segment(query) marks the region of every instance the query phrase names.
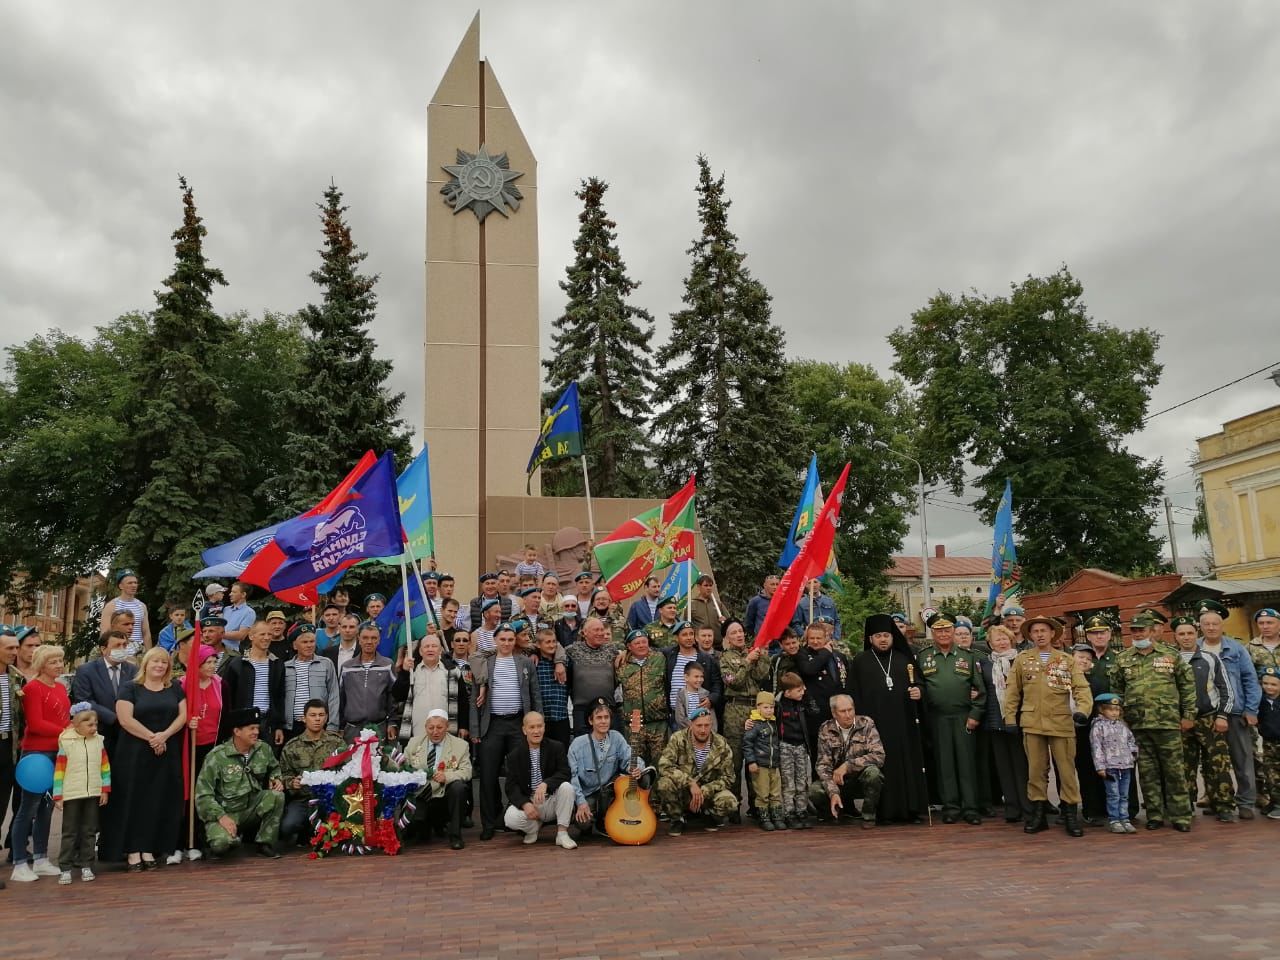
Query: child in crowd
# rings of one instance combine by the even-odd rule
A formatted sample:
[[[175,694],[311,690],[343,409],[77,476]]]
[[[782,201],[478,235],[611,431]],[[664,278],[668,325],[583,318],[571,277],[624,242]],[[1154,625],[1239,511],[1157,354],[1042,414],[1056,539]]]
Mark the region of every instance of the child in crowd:
[[[775,699],[772,693],[761,691],[756,695],[756,706],[750,715],[751,727],[743,734],[742,749],[755,792],[755,800],[760,828],[764,830],[787,829],[782,810],[781,753],[778,726],[775,720]]]
[[[694,660],[685,664],[684,673],[685,683],[682,695],[677,697],[675,707],[675,720],[677,729],[684,729],[689,726],[691,713],[700,708],[711,710],[711,705],[708,693],[703,687],[705,676],[703,666]],[[718,732],[716,717],[712,711],[712,731]]]
[[[531,544],[525,544],[523,553],[524,559],[514,567],[514,571],[517,577],[531,576],[534,583],[540,582],[547,571],[545,567],[538,561],[536,548]]]
[[[96,879],[92,870],[98,827],[98,807],[106,805],[110,791],[110,767],[103,737],[98,732],[98,716],[89,703],[79,702],[70,708],[71,725],[59,736],[53,787],[53,803],[62,813],[62,828],[59,858],[59,884],[66,885],[72,883],[72,868],[80,868],[82,882]]]
[[[1258,757],[1258,795],[1260,800],[1267,798],[1266,816],[1270,819],[1280,820],[1280,669],[1274,666],[1266,666],[1259,669],[1262,694],[1258,715],[1258,730],[1262,740],[1262,747]]]
[[[1116,693],[1103,693],[1094,698],[1099,712],[1092,722],[1090,740],[1095,769],[1105,780],[1106,804],[1111,833],[1136,833],[1129,819],[1128,805],[1129,789],[1138,750],[1134,735],[1122,719],[1122,700]]]
[[[808,795],[811,777],[811,760],[808,750],[807,722],[804,703],[805,687],[802,678],[795,672],[784,671],[778,681],[782,696],[774,702],[777,709],[782,789],[781,807],[784,827],[791,829],[806,829],[812,826],[808,818]]]
[[[161,630],[157,639],[157,644],[172,653],[177,644],[177,634],[186,629],[192,629],[187,617],[188,611],[181,601],[170,600],[168,604],[168,623]]]

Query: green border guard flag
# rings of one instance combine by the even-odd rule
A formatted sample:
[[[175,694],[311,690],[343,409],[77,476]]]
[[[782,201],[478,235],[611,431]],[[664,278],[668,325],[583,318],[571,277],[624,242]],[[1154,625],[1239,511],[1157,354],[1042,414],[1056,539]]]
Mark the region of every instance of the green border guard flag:
[[[578,386],[575,381],[570,383],[548,413],[542,424],[541,430],[530,457],[527,468],[527,488],[534,472],[547,460],[583,456],[581,419],[580,414]]]

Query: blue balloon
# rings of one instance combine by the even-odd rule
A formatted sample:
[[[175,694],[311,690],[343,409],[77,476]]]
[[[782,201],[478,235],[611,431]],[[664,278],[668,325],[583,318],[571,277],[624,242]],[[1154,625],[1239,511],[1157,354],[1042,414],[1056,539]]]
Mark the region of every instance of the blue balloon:
[[[54,763],[48,757],[41,754],[30,754],[21,758],[15,768],[15,777],[19,786],[27,793],[42,794],[46,792],[52,787],[54,778]]]

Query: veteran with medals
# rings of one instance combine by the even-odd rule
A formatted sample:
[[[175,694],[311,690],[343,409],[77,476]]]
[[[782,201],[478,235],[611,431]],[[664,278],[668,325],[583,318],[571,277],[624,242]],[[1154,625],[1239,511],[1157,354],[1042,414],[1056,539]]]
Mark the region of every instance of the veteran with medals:
[[[974,654],[956,647],[954,641],[954,622],[947,614],[933,613],[926,622],[933,635],[933,643],[921,650],[918,657],[937,774],[938,795],[942,805],[944,823],[954,823],[960,815],[970,825],[980,825],[982,821],[978,808],[975,743],[972,731],[977,728],[984,711],[986,699],[985,684]]]
[[[1092,710],[1092,695],[1087,681],[1071,653],[1055,649],[1053,643],[1061,639],[1063,626],[1047,616],[1036,616],[1023,621],[1022,636],[1034,646],[1016,656],[1008,675],[1003,708],[1004,723],[1021,727],[1028,766],[1027,793],[1033,807],[1032,817],[1023,825],[1025,833],[1037,833],[1047,828],[1048,782],[1050,756],[1057,774],[1063,819],[1068,834],[1074,837],[1084,836],[1079,817],[1080,789],[1075,761],[1076,745],[1075,720],[1084,720]]]

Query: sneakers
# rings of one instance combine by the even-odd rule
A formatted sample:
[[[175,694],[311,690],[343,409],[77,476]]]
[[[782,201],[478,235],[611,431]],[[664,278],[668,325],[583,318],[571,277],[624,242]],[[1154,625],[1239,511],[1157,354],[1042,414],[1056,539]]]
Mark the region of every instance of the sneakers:
[[[1111,821],[1109,828],[1111,833],[1116,834],[1125,834],[1128,832],[1125,828],[1124,822],[1119,821]]]
[[[47,857],[35,859],[32,868],[37,877],[53,877],[60,876],[61,872],[58,867],[50,862]]]
[[[558,831],[556,837],[555,842],[556,846],[560,847],[567,850],[571,850],[577,848],[578,844],[568,835],[567,831]]]
[[[185,856],[188,861],[196,861],[202,859],[202,851],[196,848],[187,850]]]
[[[1280,803],[1271,808],[1266,815],[1267,819],[1280,820]]]
[[[183,853],[179,850],[170,854],[164,861],[166,865],[171,866],[177,865],[181,863],[183,858]]]
[[[61,871],[59,875],[58,884],[61,885],[70,885],[72,882],[72,873],[69,871]]]
[[[1130,834],[1137,833],[1136,828],[1131,821],[1125,820],[1127,821],[1123,821],[1123,826],[1126,833]]]
[[[30,864],[26,862],[15,864],[9,880],[17,883],[36,882],[40,877],[35,873]]]
[[[86,867],[81,869],[81,878],[82,882],[91,882],[96,879],[95,875],[91,869]]]
[[[523,838],[522,843],[526,845],[535,844],[538,840],[538,830],[536,827],[526,832]]]
[[[682,819],[674,819],[670,821],[668,829],[668,836],[678,836],[684,833],[685,827],[685,821]]]
[[[1239,806],[1238,811],[1238,818],[1243,821],[1255,819],[1255,812],[1253,808],[1248,806]]]

